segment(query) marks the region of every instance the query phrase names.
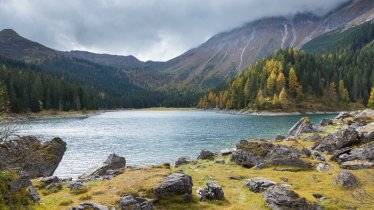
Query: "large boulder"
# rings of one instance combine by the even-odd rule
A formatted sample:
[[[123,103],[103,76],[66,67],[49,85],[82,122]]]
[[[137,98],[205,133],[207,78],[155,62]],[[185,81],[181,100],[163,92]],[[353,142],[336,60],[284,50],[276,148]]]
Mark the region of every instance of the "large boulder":
[[[193,184],[191,176],[181,173],[173,173],[166,177],[165,177],[163,181],[160,186],[153,189],[154,194],[159,198],[163,198],[174,195],[182,195],[186,194],[190,195],[192,194],[192,190]]]
[[[272,186],[276,185],[277,183],[268,179],[263,178],[259,177],[255,177],[255,178],[248,179],[244,180],[244,181],[246,185],[249,189],[251,191],[257,193],[265,191],[267,189]]]
[[[177,167],[182,165],[190,163],[192,161],[191,157],[187,156],[183,156],[181,157],[175,162],[175,166]]]
[[[105,161],[100,165],[89,169],[83,174],[79,176],[79,179],[83,179],[84,180],[97,178],[107,176],[114,176],[119,174],[119,170],[120,170],[126,167],[126,159],[123,157],[119,156],[115,154],[110,154],[107,159],[106,161]]]
[[[122,197],[119,203],[118,208],[120,210],[152,210],[154,209],[152,201],[147,199],[138,197],[136,199],[134,196],[130,195],[126,195]]]
[[[340,150],[334,152],[332,158],[331,156],[331,160],[335,161],[341,164],[341,163],[349,161],[358,160],[373,162],[374,162],[374,142],[370,142],[370,143],[362,145],[358,147],[352,148],[350,147]]]
[[[320,121],[320,125],[322,126],[333,125],[333,120],[331,119],[323,119]]]
[[[213,158],[217,155],[216,154],[210,151],[206,150],[202,150],[197,158],[198,159],[202,160],[211,159],[209,160],[215,159]]]
[[[27,173],[30,178],[43,177],[51,176],[54,172],[58,166],[66,150],[66,143],[59,138],[54,138],[51,140],[43,143],[35,137],[31,136],[25,136],[11,141],[0,143],[0,170],[3,170],[17,168]]]
[[[373,162],[365,161],[346,161],[348,162],[344,162],[341,164],[341,168],[346,169],[354,170],[363,169],[372,169],[374,168],[374,164]]]
[[[307,117],[305,117],[301,119],[288,131],[287,135],[290,136],[297,136],[303,133],[313,133],[317,131],[314,129],[312,124],[309,118]]]
[[[86,202],[84,203],[83,203],[78,206],[71,207],[70,210],[109,210],[109,208],[105,206],[91,202]]]
[[[374,141],[374,122],[372,122],[364,126],[360,127],[359,127],[356,129],[359,135],[361,145],[362,144],[368,143]]]
[[[353,145],[358,144],[359,142],[358,132],[353,128],[348,128],[342,129],[338,131],[334,134],[331,134],[327,136],[320,142],[319,142],[315,145],[314,146],[314,150],[331,153],[331,152]]]
[[[356,178],[350,171],[346,170],[342,170],[338,175],[333,181],[333,184],[340,185],[345,188],[353,188],[357,186],[357,180]]]
[[[279,145],[266,142],[250,141],[243,140],[237,145],[237,149],[232,155],[232,160],[238,164],[249,168],[253,167],[262,168],[266,167],[270,165],[283,165],[296,166],[304,168],[311,168],[310,164],[300,158],[305,155],[302,151],[294,147],[290,147],[283,145]]]
[[[275,186],[269,187],[262,195],[262,196],[265,201],[266,205],[275,210],[290,210],[294,209],[311,210],[322,210],[322,207],[317,204],[309,202],[304,198],[300,197],[298,194],[293,191],[288,189],[284,186],[280,186],[276,185]]]
[[[341,120],[352,117],[354,116],[348,112],[340,112],[335,118],[336,119]]]
[[[206,183],[206,185],[205,189],[201,190],[198,191],[198,195],[202,196],[201,197],[200,199],[201,201],[208,200],[222,200],[224,197],[224,193],[221,186],[214,182],[210,181]]]

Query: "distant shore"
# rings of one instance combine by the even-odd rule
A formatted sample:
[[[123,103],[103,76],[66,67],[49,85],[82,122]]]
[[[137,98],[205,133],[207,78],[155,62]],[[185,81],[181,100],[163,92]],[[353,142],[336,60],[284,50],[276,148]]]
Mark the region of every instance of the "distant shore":
[[[213,109],[209,109],[205,111],[211,111],[219,113],[235,114],[240,115],[245,115],[264,116],[293,116],[310,115],[314,115],[333,114],[338,114],[344,111],[315,111],[295,112],[281,112],[261,111],[256,111],[252,112],[247,110],[225,110]]]

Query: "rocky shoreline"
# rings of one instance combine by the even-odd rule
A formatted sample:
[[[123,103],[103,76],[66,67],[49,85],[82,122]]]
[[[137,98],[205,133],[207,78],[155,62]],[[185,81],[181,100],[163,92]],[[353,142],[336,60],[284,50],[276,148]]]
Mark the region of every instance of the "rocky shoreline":
[[[219,113],[236,114],[241,115],[245,115],[264,116],[293,116],[312,115],[317,115],[334,114],[338,114],[342,112],[342,111],[304,111],[285,112],[281,112],[263,111],[250,111],[246,109],[238,110],[231,110],[213,109],[200,109],[206,111],[211,111]],[[343,112],[347,112],[345,111],[343,111]]]
[[[272,140],[240,140],[235,149],[218,152],[203,150],[196,159],[189,157],[181,157],[175,163],[175,167],[168,163],[150,167],[127,167],[125,158],[112,154],[99,166],[89,169],[76,180],[59,178],[52,175],[66,150],[66,143],[59,138],[43,143],[33,137],[22,137],[10,142],[2,143],[0,149],[0,173],[14,174],[7,184],[9,191],[2,191],[3,199],[0,199],[0,207],[12,207],[13,196],[15,192],[25,192],[29,200],[28,206],[38,209],[96,209],[100,210],[113,209],[138,209],[142,210],[161,209],[322,209],[366,209],[374,204],[371,195],[374,191],[374,116],[374,110],[342,112],[334,119],[324,119],[317,125],[313,125],[307,117],[300,120],[285,134],[280,134]]]

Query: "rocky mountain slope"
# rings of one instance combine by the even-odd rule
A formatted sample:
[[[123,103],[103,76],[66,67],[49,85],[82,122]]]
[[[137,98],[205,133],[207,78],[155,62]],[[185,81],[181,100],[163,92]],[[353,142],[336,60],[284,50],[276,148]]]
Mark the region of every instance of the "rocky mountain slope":
[[[235,75],[259,59],[264,57],[272,53],[277,49],[282,49],[291,47],[299,49],[306,43],[314,38],[333,30],[344,27],[349,27],[374,19],[374,1],[368,0],[357,0],[344,5],[324,16],[320,17],[310,13],[303,13],[288,17],[276,17],[266,18],[254,21],[234,30],[216,35],[200,46],[187,52],[180,56],[168,61],[162,71],[173,75],[173,80],[198,84],[202,87],[214,87],[226,77]]]

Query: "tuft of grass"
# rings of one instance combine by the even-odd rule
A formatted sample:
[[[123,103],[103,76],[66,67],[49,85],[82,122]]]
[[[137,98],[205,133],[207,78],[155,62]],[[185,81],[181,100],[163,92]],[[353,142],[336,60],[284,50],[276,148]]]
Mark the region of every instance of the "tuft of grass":
[[[83,194],[85,195],[81,195],[79,198],[79,200],[84,201],[89,200],[93,197],[92,196],[88,194]]]

